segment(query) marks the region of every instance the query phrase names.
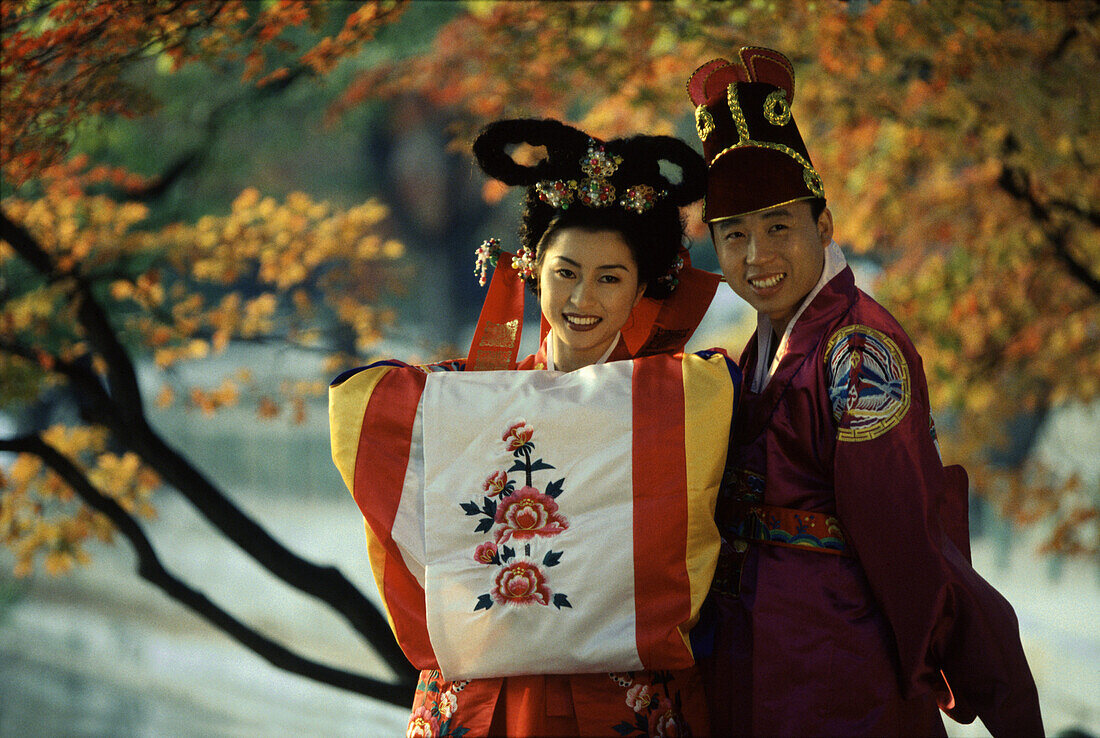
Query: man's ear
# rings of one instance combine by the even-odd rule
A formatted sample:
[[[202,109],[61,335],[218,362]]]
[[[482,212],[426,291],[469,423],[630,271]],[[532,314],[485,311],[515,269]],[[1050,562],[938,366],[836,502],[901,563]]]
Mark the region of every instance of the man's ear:
[[[827,206],[822,212],[817,221],[817,227],[820,239],[823,247],[827,247],[832,240],[833,236],[833,221],[831,212]]]

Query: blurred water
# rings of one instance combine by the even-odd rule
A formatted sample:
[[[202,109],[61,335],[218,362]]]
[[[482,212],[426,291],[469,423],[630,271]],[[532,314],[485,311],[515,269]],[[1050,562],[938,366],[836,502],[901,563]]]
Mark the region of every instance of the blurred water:
[[[386,736],[403,734],[408,711],[309,681],[274,668],[137,577],[125,542],[116,547],[95,547],[94,565],[61,579],[37,574],[4,612],[0,626],[0,736],[264,736],[269,735]],[[206,529],[182,502],[166,499],[159,502],[162,519],[148,528],[166,567],[195,584],[233,614],[303,654],[334,665],[387,679],[392,675],[338,618],[276,581]],[[336,563],[371,599],[377,599],[372,582],[360,565],[365,556],[359,513],[349,498],[275,500],[253,491],[251,505],[264,507],[263,522],[281,539],[294,527],[293,548],[313,559]],[[0,555],[0,566],[10,567],[10,554]]]

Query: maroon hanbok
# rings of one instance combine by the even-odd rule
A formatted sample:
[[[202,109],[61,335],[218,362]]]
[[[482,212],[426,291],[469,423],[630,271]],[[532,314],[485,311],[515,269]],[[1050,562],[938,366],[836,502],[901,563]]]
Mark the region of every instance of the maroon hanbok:
[[[945,734],[937,703],[965,723],[977,714],[994,736],[1041,736],[1043,731],[1035,687],[1023,653],[1013,609],[970,565],[966,529],[966,480],[960,467],[944,468],[939,457],[921,360],[907,335],[887,311],[854,285],[853,275],[833,243],[819,284],[793,322],[774,364],[755,336],[740,359],[744,382],[719,513],[725,548],[704,621],[692,636],[701,642],[714,637],[714,654],[702,663],[715,734],[767,736],[884,736]],[[760,329],[772,330],[764,317]]]

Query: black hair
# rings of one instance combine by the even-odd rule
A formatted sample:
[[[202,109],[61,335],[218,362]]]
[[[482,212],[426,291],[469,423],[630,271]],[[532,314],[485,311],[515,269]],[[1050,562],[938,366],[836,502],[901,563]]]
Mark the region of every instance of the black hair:
[[[811,209],[811,214],[814,221],[816,223],[827,206],[826,198],[820,197],[818,198],[814,198],[809,201]]]
[[[611,230],[619,233],[632,252],[639,270],[639,283],[645,285],[647,296],[661,298],[669,295],[669,286],[659,278],[668,273],[684,243],[684,224],[679,208],[701,198],[705,191],[705,164],[702,157],[681,140],[665,136],[636,136],[604,142],[554,119],[513,119],[494,122],[481,131],[472,148],[481,170],[506,184],[527,186],[520,236],[521,245],[536,255],[536,263],[541,264],[544,250],[554,233],[569,227],[590,231]],[[591,144],[602,146],[608,155],[621,157],[621,162],[609,180],[619,195],[631,186],[646,185],[663,194],[642,214],[614,203],[601,207],[588,207],[576,198],[565,208],[554,208],[541,199],[534,185],[544,181],[576,181],[585,178],[579,164]],[[531,166],[517,164],[506,149],[520,143],[546,147],[548,157]],[[680,169],[679,181],[674,182],[660,172],[663,161]],[[538,289],[535,280],[528,280],[529,288]]]

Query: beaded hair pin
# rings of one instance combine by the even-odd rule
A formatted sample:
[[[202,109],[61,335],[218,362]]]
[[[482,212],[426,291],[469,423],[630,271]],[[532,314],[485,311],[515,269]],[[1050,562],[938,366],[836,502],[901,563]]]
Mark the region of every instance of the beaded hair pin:
[[[652,208],[658,200],[668,194],[665,190],[659,191],[647,184],[634,185],[626,189],[623,195],[616,202],[616,189],[609,180],[622,162],[622,157],[608,154],[601,145],[590,139],[587,152],[580,160],[581,172],[587,176],[580,180],[543,180],[534,186],[541,201],[556,209],[566,210],[575,199],[587,207],[599,208],[617,204],[640,215]]]
[[[484,241],[475,251],[476,262],[474,272],[479,277],[479,286],[485,286],[488,279],[488,271],[490,267],[495,267],[503,250],[499,239],[493,237]],[[536,262],[536,256],[534,252],[521,247],[517,254],[512,257],[512,266],[521,278],[529,281],[537,278]],[[657,281],[667,285],[670,292],[675,291],[679,284],[679,274],[685,265],[682,257],[677,257],[666,274],[659,277]]]
[[[475,250],[476,262],[474,272],[478,277],[480,286],[485,286],[488,280],[488,267],[496,267],[499,258],[503,251],[500,240],[494,237],[486,240]],[[535,254],[522,247],[517,254],[512,257],[512,266],[524,280],[533,280],[538,275],[535,266]]]

